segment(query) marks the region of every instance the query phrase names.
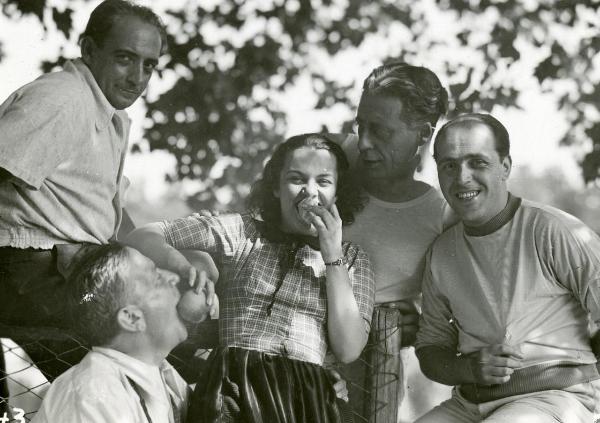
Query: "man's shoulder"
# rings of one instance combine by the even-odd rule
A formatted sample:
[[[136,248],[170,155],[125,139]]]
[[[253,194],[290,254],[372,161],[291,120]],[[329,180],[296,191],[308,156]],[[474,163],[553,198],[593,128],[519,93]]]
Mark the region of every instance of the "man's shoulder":
[[[118,364],[110,358],[92,351],[86,355],[82,361],[65,372],[54,381],[47,393],[38,414],[41,422],[68,421],[64,418],[80,421],[112,421],[106,418],[128,412],[123,406],[131,403],[128,398],[130,394],[126,385],[124,374],[120,370]],[[127,421],[132,421],[131,416],[123,417]]]
[[[25,86],[38,91],[47,92],[64,99],[71,97],[75,94],[82,94],[90,90],[85,82],[85,81],[77,71],[74,65],[69,62],[67,62],[64,69],[57,71],[44,74],[29,84]]]
[[[42,75],[35,80],[17,89],[6,101],[3,108],[12,106],[13,104],[18,105],[23,108],[29,113],[33,109],[45,109],[49,111],[52,109],[74,113],[80,112],[85,105],[89,93],[82,81],[77,78],[77,76],[63,70]]]
[[[121,383],[121,374],[117,365],[109,358],[100,354],[90,351],[81,362],[72,367],[60,376],[53,382],[47,395],[49,397],[59,396],[64,398],[69,397],[76,398],[99,397],[105,397],[108,395],[113,395]]]
[[[457,237],[461,234],[464,229],[462,222],[458,219],[456,219],[436,238],[432,244],[431,249],[436,250],[446,248],[451,245],[455,245]]]
[[[70,374],[65,373],[72,382],[77,382],[80,387],[85,387],[90,380],[96,378],[100,375],[102,380],[118,379],[121,375],[118,364],[108,356],[90,350],[81,362],[74,366],[69,370]],[[97,381],[91,384],[97,387]]]
[[[576,227],[585,226],[585,224],[578,218],[562,210],[552,206],[525,199],[522,199],[521,206],[517,213],[521,213],[525,222],[524,228],[533,228],[541,226],[557,229],[562,229],[562,228],[570,230]]]

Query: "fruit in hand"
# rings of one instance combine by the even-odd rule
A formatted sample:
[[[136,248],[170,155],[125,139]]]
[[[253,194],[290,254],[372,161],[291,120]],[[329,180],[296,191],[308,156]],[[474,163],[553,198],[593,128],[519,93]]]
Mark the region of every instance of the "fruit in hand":
[[[177,310],[180,317],[187,322],[196,323],[203,321],[209,316],[209,307],[206,303],[206,297],[204,292],[196,293],[194,290],[190,289],[182,295],[177,305]]]
[[[314,207],[320,205],[317,196],[307,197],[298,203],[298,209],[300,217],[307,225],[311,225],[311,219],[310,210]]]

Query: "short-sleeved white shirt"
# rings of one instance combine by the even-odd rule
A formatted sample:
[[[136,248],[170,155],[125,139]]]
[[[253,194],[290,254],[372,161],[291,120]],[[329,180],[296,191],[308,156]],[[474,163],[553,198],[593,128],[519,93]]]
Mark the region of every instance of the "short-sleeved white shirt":
[[[127,147],[130,122],[126,112],[115,110],[105,97],[87,66],[80,59],[66,63],[63,71],[46,74],[15,91],[0,107],[0,166],[18,178],[0,184],[0,246],[49,248],[56,244],[88,242],[98,244],[107,242],[116,233],[121,219],[121,193],[125,181],[122,177],[123,162]]]

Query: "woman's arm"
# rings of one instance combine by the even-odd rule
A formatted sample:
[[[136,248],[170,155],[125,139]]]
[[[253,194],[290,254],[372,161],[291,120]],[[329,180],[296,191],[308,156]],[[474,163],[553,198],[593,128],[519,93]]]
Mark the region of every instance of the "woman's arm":
[[[151,223],[138,228],[129,233],[124,242],[125,244],[135,248],[147,257],[154,261],[155,265],[160,268],[166,269],[178,274],[182,281],[187,281],[190,287],[194,288],[197,292],[204,291],[206,295],[206,302],[210,307],[210,315],[214,318],[218,313],[218,301],[214,292],[214,282],[205,276],[212,274],[211,270],[197,265],[204,262],[201,260],[195,260],[193,266],[190,262],[182,253],[172,246],[168,244],[161,226],[159,223]],[[204,271],[205,275],[201,275]]]
[[[336,358],[343,363],[348,363],[357,359],[366,344],[368,336],[365,322],[360,313],[356,299],[354,295],[347,267],[345,263],[326,265],[327,319],[329,338],[329,344]],[[344,258],[342,247],[342,223],[335,204],[330,211],[318,206],[312,208],[313,216],[312,222],[318,231],[322,257],[325,263],[331,263]]]
[[[327,282],[327,310],[329,341],[330,346],[337,359],[344,363],[350,363],[358,358],[366,344],[368,337],[365,321],[360,314],[356,300],[354,296],[346,264],[332,266],[327,266],[326,274]]]
[[[124,243],[135,248],[147,257],[153,260],[156,266],[176,273],[182,278],[188,278],[192,266],[182,253],[167,243],[164,233],[159,223],[151,223],[135,229],[124,239]]]

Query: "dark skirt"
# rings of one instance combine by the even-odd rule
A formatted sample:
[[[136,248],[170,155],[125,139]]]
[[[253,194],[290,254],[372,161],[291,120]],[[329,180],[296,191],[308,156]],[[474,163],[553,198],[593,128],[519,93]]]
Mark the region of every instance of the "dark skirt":
[[[269,355],[261,352],[236,348],[220,347],[212,351],[205,371],[198,380],[191,398],[187,423],[212,423],[233,422],[256,423],[337,423],[342,422],[333,385],[326,372],[321,366],[284,357]]]

